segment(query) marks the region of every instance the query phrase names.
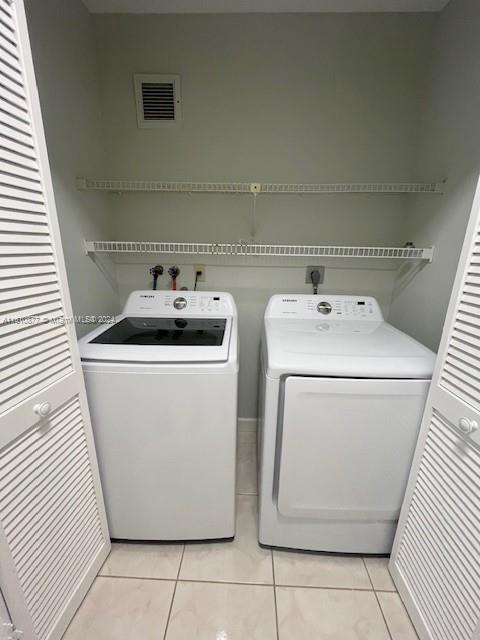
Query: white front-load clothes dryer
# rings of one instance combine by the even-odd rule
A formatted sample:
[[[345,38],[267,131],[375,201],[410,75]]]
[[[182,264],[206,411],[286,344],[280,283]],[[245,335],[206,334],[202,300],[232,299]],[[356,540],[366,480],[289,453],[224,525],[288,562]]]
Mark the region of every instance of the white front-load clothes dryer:
[[[276,295],[271,298],[266,309],[261,354],[259,428],[259,540],[264,545],[319,551],[382,554],[390,553],[436,355],[421,344],[384,321],[378,303],[372,297],[335,295]]]
[[[80,349],[111,536],[117,539],[146,540],[188,540],[230,538],[235,534],[235,482],[238,366],[237,312],[232,296],[227,293],[180,291],[134,291],[129,297],[122,314],[109,326],[101,326],[80,340]]]

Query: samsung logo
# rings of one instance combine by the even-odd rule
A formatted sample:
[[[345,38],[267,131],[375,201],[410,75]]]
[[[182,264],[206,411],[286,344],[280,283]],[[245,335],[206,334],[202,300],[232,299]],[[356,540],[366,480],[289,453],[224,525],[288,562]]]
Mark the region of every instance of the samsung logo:
[[[283,297],[282,302],[298,302],[298,299],[288,298],[284,298]]]
[[[156,296],[152,295],[149,295],[141,294],[140,297],[145,298],[153,298]]]

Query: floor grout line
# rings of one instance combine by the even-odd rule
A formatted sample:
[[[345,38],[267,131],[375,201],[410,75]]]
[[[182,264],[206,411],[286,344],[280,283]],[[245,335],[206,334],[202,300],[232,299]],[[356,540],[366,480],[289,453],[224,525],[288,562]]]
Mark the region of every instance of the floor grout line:
[[[206,580],[185,578],[178,581],[184,583],[214,584],[217,585],[233,585],[252,587],[267,587],[269,588],[274,586],[273,583],[264,583],[242,582],[238,582],[215,580]]]
[[[382,607],[376,591],[374,587],[373,581],[368,570],[367,564],[364,556],[362,560],[369,579],[371,585],[373,590],[374,595],[387,631],[390,640],[393,640],[393,638],[387,621]]]
[[[170,605],[168,614],[165,626],[165,630],[163,640],[166,640],[169,625],[172,611],[175,597],[178,583],[179,581],[180,572],[182,564],[185,551],[185,543],[183,547],[176,578]]]
[[[274,560],[273,551],[274,550],[270,549],[272,565],[273,587],[274,602],[275,616],[276,628],[277,640],[280,640],[279,627],[278,616],[278,612],[276,592],[275,569],[274,564]]]
[[[350,587],[345,586],[341,587],[335,586],[305,585],[295,584],[278,584],[277,582],[276,587],[288,588],[309,589],[336,591],[346,591],[351,592],[353,591],[370,593],[375,590],[370,588]]]
[[[139,580],[155,581],[170,582],[175,582],[178,580],[174,577],[168,578],[153,577],[151,576],[129,575],[124,575],[116,574],[114,575],[100,574],[96,577],[102,578],[113,579]]]
[[[369,588],[338,586],[305,585],[284,583],[268,582],[250,582],[242,581],[203,579],[173,577],[168,578],[134,575],[136,576],[116,574],[114,575],[99,574],[98,577],[104,578],[115,579],[146,580],[154,581],[177,582],[185,582],[213,584],[218,584],[250,586],[277,587],[297,589],[310,589],[323,590],[344,591],[371,592],[393,594],[398,592],[389,590]]]

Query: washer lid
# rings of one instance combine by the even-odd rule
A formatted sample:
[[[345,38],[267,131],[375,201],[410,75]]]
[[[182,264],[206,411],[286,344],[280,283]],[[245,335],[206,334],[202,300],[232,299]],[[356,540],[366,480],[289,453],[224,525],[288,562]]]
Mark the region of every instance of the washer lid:
[[[157,317],[149,315],[122,315],[117,317],[114,324],[100,327],[81,339],[79,343],[81,359],[85,361],[146,362],[150,363],[175,362],[226,362],[228,359],[232,318]]]
[[[337,377],[406,378],[431,378],[435,361],[435,354],[414,339],[385,322],[368,320],[330,321],[321,319],[265,318],[265,327],[267,375],[277,378],[285,374]]]

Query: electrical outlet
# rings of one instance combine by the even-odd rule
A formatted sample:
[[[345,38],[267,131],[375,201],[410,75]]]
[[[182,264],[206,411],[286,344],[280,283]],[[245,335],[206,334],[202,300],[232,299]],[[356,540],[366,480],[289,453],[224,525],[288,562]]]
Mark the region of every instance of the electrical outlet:
[[[196,274],[199,274],[197,278],[198,283],[199,282],[205,282],[206,276],[206,269],[205,265],[194,265],[194,276],[196,276]]]
[[[305,278],[305,283],[312,284],[311,276],[311,272],[315,270],[319,270],[320,276],[319,284],[323,284],[324,280],[325,268],[324,266],[313,265],[315,266],[310,265],[306,267]]]

